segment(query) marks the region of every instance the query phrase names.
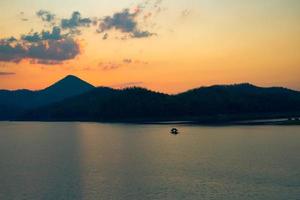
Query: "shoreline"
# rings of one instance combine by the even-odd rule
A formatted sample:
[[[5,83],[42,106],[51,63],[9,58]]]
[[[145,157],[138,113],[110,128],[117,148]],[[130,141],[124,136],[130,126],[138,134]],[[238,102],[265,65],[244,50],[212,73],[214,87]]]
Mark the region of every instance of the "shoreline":
[[[295,126],[300,125],[300,118],[296,117],[296,118],[287,119],[289,118],[272,119],[262,119],[240,120],[223,120],[225,121],[219,120],[214,121],[210,120],[206,121],[190,120],[171,120],[163,121],[165,120],[158,121],[129,120],[125,121],[119,120],[121,121],[106,121],[74,120],[0,120],[0,122],[55,122],[60,123],[58,122],[65,123],[63,122],[86,123],[110,123],[115,124],[113,123],[128,124],[132,124],[159,125],[188,125],[211,126],[259,126],[266,125],[289,126]]]

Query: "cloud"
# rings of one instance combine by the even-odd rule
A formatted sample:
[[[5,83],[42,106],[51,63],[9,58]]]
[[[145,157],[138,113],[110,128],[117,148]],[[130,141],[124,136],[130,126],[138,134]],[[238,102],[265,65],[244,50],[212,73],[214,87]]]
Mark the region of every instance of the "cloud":
[[[31,34],[23,35],[21,36],[22,40],[30,42],[37,42],[45,40],[60,40],[67,36],[68,35],[62,35],[61,33],[61,29],[58,27],[53,27],[51,32],[49,31],[44,31],[44,30],[40,33],[36,32]]]
[[[115,13],[112,17],[110,16],[105,17],[102,21],[99,26],[99,31],[101,32],[113,29],[114,28],[121,31],[122,32],[131,32],[135,30],[137,25],[137,23],[134,18],[136,17],[137,13],[129,13],[129,9],[126,9],[121,12]]]
[[[132,59],[124,59],[123,62],[128,64],[132,63]]]
[[[44,60],[32,59],[31,61],[30,59],[30,64],[34,64],[49,65],[55,65],[62,64],[62,61],[50,60]]]
[[[25,54],[25,50],[23,46],[24,45],[18,44],[20,43],[13,42],[7,39],[3,39],[1,40],[0,41],[0,61],[7,62],[18,62],[23,58],[21,57]]]
[[[88,27],[92,24],[95,24],[95,20],[88,18],[82,18],[80,12],[73,12],[69,19],[61,19],[60,24],[55,25],[55,15],[50,12],[46,10],[40,10],[35,14],[45,22],[51,22],[51,30],[43,30],[40,32],[35,32],[31,31],[31,33],[23,34],[17,39],[13,37],[9,38],[0,38],[0,61],[5,62],[13,62],[17,63],[23,60],[28,60],[32,64],[56,65],[68,60],[74,59],[76,56],[80,54],[80,47],[79,43],[75,39],[76,35],[80,33],[79,27]],[[21,15],[25,15],[22,12]]]
[[[0,76],[6,76],[15,75],[17,73],[11,72],[0,72]]]
[[[143,31],[138,28],[138,24],[137,17],[141,11],[139,8],[134,10],[135,11],[131,13],[129,9],[125,9],[121,12],[114,13],[112,16],[107,16],[103,19],[101,21],[99,25],[98,32],[98,33],[102,33],[105,31],[109,31],[114,29],[117,30],[121,31],[123,33],[128,33],[131,38],[138,38],[149,37],[155,34],[148,32],[150,31]]]
[[[134,63],[140,65],[148,65],[149,63],[147,61],[135,60]]]
[[[115,88],[121,88],[119,89],[125,88],[137,86],[140,86],[144,84],[145,83],[140,81],[138,82],[130,82],[124,83],[113,85],[111,86]]]
[[[24,22],[29,21],[29,20],[25,15],[25,13],[21,11],[22,12],[19,12],[18,16],[20,19],[20,20]]]
[[[28,56],[34,59],[46,60],[53,61],[62,61],[72,59],[76,57],[80,52],[80,50],[79,46],[73,38],[65,38],[67,39],[57,40],[50,40],[45,42],[41,42],[37,44],[33,45],[30,46],[27,52],[28,52]]]
[[[59,64],[67,60],[73,59],[80,54],[80,46],[74,38],[68,34],[62,34],[60,27],[54,26],[51,31],[46,31],[30,33],[25,35],[21,35],[19,39],[12,37],[10,38],[0,39],[0,61],[5,62],[13,62],[17,63],[23,60],[30,60],[30,64],[43,64],[52,65]]]
[[[55,15],[50,12],[46,10],[38,10],[40,11],[36,12],[36,14],[40,19],[41,17],[42,21],[50,22],[54,21],[55,17]]]
[[[107,71],[111,70],[115,70],[123,67],[138,66],[144,65],[144,66],[149,64],[148,62],[144,61],[137,60],[129,58],[125,58],[125,59],[117,61],[113,61],[103,62],[98,63],[98,67],[102,68],[102,70]]]
[[[106,71],[110,70],[114,70],[120,68],[122,65],[118,63],[113,62],[109,62],[105,63],[101,62],[97,65],[102,68],[102,70]]]
[[[108,35],[109,37],[108,33],[105,33],[102,38],[104,40],[108,39]]]
[[[189,16],[189,14],[190,16],[192,11],[188,9],[186,9],[181,12],[181,17],[184,18]]]
[[[76,11],[75,12],[74,11],[69,19],[62,19],[61,22],[61,27],[64,29],[75,29],[79,27],[88,27],[92,24],[94,24],[93,20],[92,20],[89,18],[82,18],[80,12]]]
[[[12,62],[19,63],[20,61],[27,60],[33,64],[57,65],[65,61],[73,59],[80,54],[80,46],[75,37],[81,33],[81,28],[85,28],[97,25],[97,33],[103,33],[102,39],[105,40],[110,36],[108,31],[117,30],[124,34],[117,38],[124,40],[132,38],[144,38],[156,35],[147,30],[143,30],[140,28],[141,24],[139,23],[145,23],[143,19],[144,14],[141,13],[150,5],[150,0],[147,0],[130,11],[129,9],[124,9],[123,11],[114,13],[112,16],[107,16],[101,19],[86,17],[84,19],[78,11],[73,12],[70,18],[62,18],[58,24],[56,16],[49,11],[45,10],[40,10],[35,13],[43,22],[48,22],[52,25],[50,30],[42,30],[39,32],[34,32],[33,30],[26,34],[22,34],[20,37],[0,38],[0,62]],[[125,63],[128,64],[135,61],[129,59],[116,63],[107,63],[102,69],[116,69],[120,67]],[[154,5],[156,9],[161,1],[157,0]],[[24,17],[24,11],[19,14],[26,20]],[[148,14],[147,18],[151,17],[152,14]],[[139,20],[139,16],[141,16],[141,22]]]
[[[110,63],[112,64],[107,64],[102,67],[102,69],[106,71],[107,70],[113,70],[117,69],[121,67],[122,66],[116,63]]]
[[[57,40],[38,40],[34,42],[30,42],[22,40],[11,41],[6,39],[0,40],[0,61],[9,62],[15,62],[17,63],[23,60],[29,59],[30,60],[35,60],[34,64],[35,63],[59,63],[68,60],[73,59],[80,54],[80,47],[78,43],[72,38],[67,37]]]
[[[140,38],[149,37],[157,34],[154,33],[150,33],[149,31],[134,31],[131,36],[134,38]]]

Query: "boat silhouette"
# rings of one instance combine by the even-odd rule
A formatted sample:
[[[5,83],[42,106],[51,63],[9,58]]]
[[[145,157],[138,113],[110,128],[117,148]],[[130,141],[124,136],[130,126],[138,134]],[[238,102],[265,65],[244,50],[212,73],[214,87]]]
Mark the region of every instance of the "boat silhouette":
[[[172,128],[170,132],[171,134],[175,134],[175,135],[179,133],[178,129],[176,128]]]

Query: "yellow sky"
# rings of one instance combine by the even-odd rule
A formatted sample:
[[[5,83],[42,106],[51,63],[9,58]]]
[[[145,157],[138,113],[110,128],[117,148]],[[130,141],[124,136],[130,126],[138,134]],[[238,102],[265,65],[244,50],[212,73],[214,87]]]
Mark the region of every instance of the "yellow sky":
[[[108,31],[110,36],[106,41],[92,28],[85,29],[81,35],[76,37],[76,41],[80,42],[81,52],[75,59],[65,61],[61,64],[50,66],[30,63],[24,60],[19,63],[7,62],[0,62],[0,72],[12,72],[16,75],[0,75],[0,88],[7,89],[27,88],[32,89],[41,89],[69,74],[75,75],[97,86],[105,86],[120,87],[133,84],[164,92],[174,93],[195,87],[207,85],[248,82],[262,86],[282,86],[300,90],[300,12],[300,2],[294,0],[262,2],[257,0],[249,1],[226,0],[221,2],[214,0],[202,0],[196,1],[190,0],[186,2],[166,0],[160,3],[161,12],[150,18],[147,23],[140,18],[138,22],[142,30],[147,30],[157,34],[146,38],[133,38],[125,40],[119,39],[123,33],[117,30]],[[68,1],[63,6],[55,1],[34,1],[32,8],[21,9],[23,4],[15,0],[11,6],[4,0],[0,8],[4,13],[0,20],[0,34],[1,38],[26,34],[33,28],[37,31],[47,28],[36,18],[35,13],[38,9],[50,8],[51,12],[67,17],[75,10],[81,11],[84,16],[89,17],[110,15],[127,7],[132,8],[135,4],[127,0],[120,5],[115,0],[110,3],[91,1],[78,1],[78,7],[73,6],[68,13],[60,8],[69,5]],[[28,18],[28,22],[20,20],[20,12],[24,12],[21,17]],[[98,14],[96,7],[101,4]],[[86,11],[91,7],[91,13]]]

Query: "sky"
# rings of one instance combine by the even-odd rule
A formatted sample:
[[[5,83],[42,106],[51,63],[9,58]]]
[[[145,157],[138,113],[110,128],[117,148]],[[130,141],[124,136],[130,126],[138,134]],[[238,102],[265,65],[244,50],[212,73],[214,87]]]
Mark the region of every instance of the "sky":
[[[300,0],[294,0],[184,0],[63,0],[0,0],[0,88],[12,90],[24,88],[35,90],[42,89],[69,74],[77,76],[96,86],[107,86],[117,88],[136,86],[145,87],[152,90],[170,93],[177,93],[193,88],[218,84],[249,83],[264,87],[279,86],[300,90]]]

